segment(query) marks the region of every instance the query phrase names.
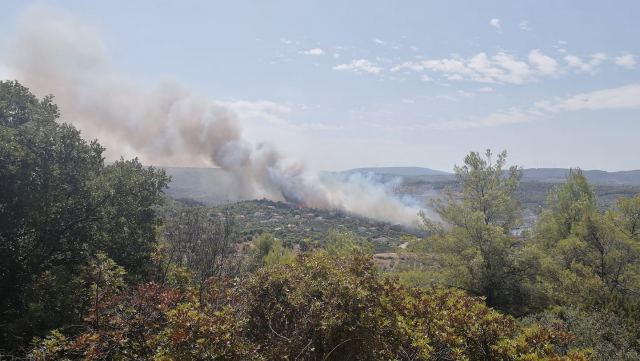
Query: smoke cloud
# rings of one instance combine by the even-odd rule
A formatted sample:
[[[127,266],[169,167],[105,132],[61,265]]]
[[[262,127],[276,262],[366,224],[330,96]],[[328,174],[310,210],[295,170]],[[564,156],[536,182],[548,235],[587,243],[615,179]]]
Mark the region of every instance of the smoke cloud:
[[[53,93],[65,120],[75,125],[87,136],[98,139],[107,149],[107,157],[114,160],[122,154],[139,156],[143,161],[153,164],[196,165],[217,166],[224,170],[230,179],[223,184],[230,199],[245,199],[266,198],[279,201],[287,201],[315,208],[336,209],[394,223],[409,224],[414,221],[420,208],[415,202],[393,196],[391,189],[395,184],[376,182],[372,177],[359,174],[341,175],[310,172],[302,164],[292,164],[272,146],[265,143],[253,145],[243,139],[240,118],[228,104],[197,95],[178,85],[166,84],[149,91],[118,74],[109,62],[107,49],[96,30],[64,11],[44,6],[37,6],[29,9],[22,17],[9,66],[9,73],[39,95]]]

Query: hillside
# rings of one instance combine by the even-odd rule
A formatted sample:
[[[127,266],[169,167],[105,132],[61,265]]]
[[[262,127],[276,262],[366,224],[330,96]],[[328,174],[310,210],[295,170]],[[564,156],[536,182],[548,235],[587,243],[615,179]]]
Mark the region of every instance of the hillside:
[[[610,186],[620,185],[635,186],[640,185],[640,170],[610,172],[598,170],[583,170],[584,174],[591,184]],[[566,179],[569,173],[569,169],[557,168],[532,168],[523,170],[523,181],[533,181],[549,183],[561,183]]]
[[[452,174],[443,171],[435,170],[429,168],[417,167],[371,167],[367,168],[357,168],[344,171],[344,173],[373,173],[406,177],[409,176],[444,176]]]
[[[174,199],[197,202],[212,206],[228,204],[244,200],[231,198],[224,190],[231,181],[224,171],[215,168],[165,167],[166,172],[173,178],[166,193]],[[413,167],[383,167],[381,168],[361,168],[344,171],[348,173],[376,173],[381,179],[390,178],[400,178],[401,182],[394,189],[395,193],[402,196],[407,195],[412,196],[424,204],[448,187],[456,188],[456,180],[453,174],[425,168]],[[540,208],[544,206],[548,192],[555,186],[565,181],[570,170],[555,168],[523,169],[523,178],[515,195],[529,214],[537,214]],[[640,192],[640,170],[619,172],[610,172],[594,170],[584,171],[585,175],[593,185],[598,196],[600,208],[607,208],[614,204],[615,200],[622,196],[631,196]],[[242,202],[246,207],[250,204]],[[339,222],[332,226],[339,226]]]
[[[227,210],[233,216],[244,241],[250,241],[253,237],[262,233],[271,233],[282,240],[287,246],[299,245],[303,241],[308,243],[321,242],[326,239],[327,232],[332,229],[342,232],[351,232],[373,244],[375,252],[387,252],[406,242],[406,237],[422,235],[420,231],[407,229],[403,227],[340,212],[300,207],[290,204],[265,200],[252,200],[214,207],[213,211],[221,214]]]

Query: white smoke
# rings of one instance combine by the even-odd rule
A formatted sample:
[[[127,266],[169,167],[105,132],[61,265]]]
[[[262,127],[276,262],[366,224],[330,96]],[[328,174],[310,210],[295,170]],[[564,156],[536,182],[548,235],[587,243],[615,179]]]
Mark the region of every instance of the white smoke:
[[[268,198],[273,200],[294,202],[314,208],[337,209],[395,223],[412,224],[420,208],[414,203],[393,196],[389,184],[382,184],[364,175],[321,175],[308,171],[301,165],[289,165],[283,156],[268,144],[252,145],[243,139],[238,116],[228,104],[196,95],[177,85],[163,85],[152,91],[147,91],[118,74],[107,60],[107,50],[97,31],[66,12],[45,6],[34,6],[22,16],[9,67],[10,73],[38,95],[53,93],[65,120],[75,125],[87,136],[98,139],[107,149],[107,158],[115,159],[121,154],[139,156],[145,161],[153,164],[198,165],[219,166],[232,180],[224,183],[230,199]]]

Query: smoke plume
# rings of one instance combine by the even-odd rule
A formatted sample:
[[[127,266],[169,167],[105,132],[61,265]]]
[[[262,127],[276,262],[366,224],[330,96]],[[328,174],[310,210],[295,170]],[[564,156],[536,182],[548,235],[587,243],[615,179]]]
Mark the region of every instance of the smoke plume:
[[[315,208],[342,210],[385,221],[408,224],[415,220],[420,207],[392,195],[389,184],[381,184],[362,174],[342,175],[320,174],[308,171],[300,164],[291,164],[269,144],[253,145],[244,140],[238,116],[225,102],[211,100],[193,93],[178,85],[168,84],[149,91],[118,74],[107,60],[107,50],[97,31],[66,12],[42,6],[29,8],[21,19],[9,66],[10,74],[40,95],[53,93],[64,119],[78,127],[86,136],[98,139],[107,149],[107,158],[115,159],[121,154],[138,156],[150,164],[199,165],[217,166],[224,170],[230,179],[223,185],[230,198],[241,199],[267,198],[273,200],[293,202]]]

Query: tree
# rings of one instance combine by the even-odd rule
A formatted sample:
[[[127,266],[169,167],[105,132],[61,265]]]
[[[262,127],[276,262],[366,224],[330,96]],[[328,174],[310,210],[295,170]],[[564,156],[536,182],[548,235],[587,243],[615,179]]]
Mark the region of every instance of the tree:
[[[578,349],[584,349],[588,348],[592,350],[592,359],[604,361],[635,361],[640,359],[640,338],[638,334],[638,327],[625,318],[619,316],[614,313],[601,310],[586,310],[575,307],[555,307],[541,313],[524,318],[521,322],[527,326],[538,324],[548,327],[559,324],[574,336],[569,341],[569,346]]]
[[[150,251],[155,243],[158,221],[153,208],[163,200],[163,191],[169,179],[164,172],[153,168],[145,168],[136,160],[120,161],[105,167],[102,154],[104,150],[96,141],[88,142],[82,139],[80,132],[71,125],[57,122],[59,113],[50,96],[39,100],[18,82],[0,82],[0,195],[0,336],[0,349],[20,347],[29,341],[31,335],[76,319],[81,315],[78,304],[80,300],[71,292],[59,292],[67,286],[72,287],[79,282],[78,276],[92,255],[102,251],[117,263],[127,269],[129,281],[144,279],[150,263]],[[64,305],[58,312],[43,312],[44,305]]]
[[[181,266],[193,272],[193,279],[198,286],[201,298],[208,280],[212,278],[221,278],[234,273],[239,265],[234,257],[234,246],[237,241],[236,227],[230,214],[213,215],[209,214],[210,210],[203,207],[193,206],[177,207],[177,213],[167,223],[165,229],[165,236],[167,244],[165,267]]]
[[[611,215],[612,221],[618,229],[631,239],[640,240],[640,194],[635,195],[637,196],[626,198],[622,198],[618,199],[614,212]]]
[[[360,250],[347,255],[330,255],[323,251],[302,255],[289,264],[280,264],[262,268],[239,283],[218,283],[207,288],[201,303],[197,287],[175,288],[149,283],[124,291],[106,285],[118,283],[103,282],[111,297],[101,297],[100,322],[95,322],[95,310],[90,309],[80,333],[71,334],[56,330],[34,344],[30,356],[37,360],[61,359],[158,360],[273,360],[277,359],[314,361],[369,360],[427,361],[460,359],[473,360],[586,360],[586,355],[570,346],[572,336],[562,324],[533,324],[521,328],[513,317],[502,314],[486,306],[483,300],[456,290],[439,288],[409,289],[403,287],[394,279],[381,277],[370,257]],[[102,268],[112,275],[117,275],[117,268],[107,261]]]
[[[485,296],[489,305],[501,309],[514,311],[523,304],[524,292],[522,288],[524,271],[518,263],[519,243],[515,231],[521,222],[520,206],[513,196],[521,176],[521,170],[515,165],[504,171],[507,153],[499,154],[494,164],[491,150],[487,150],[484,157],[474,151],[465,157],[463,167],[455,166],[455,172],[462,192],[456,193],[449,188],[443,196],[432,203],[439,220],[432,220],[423,215],[423,220],[426,226],[433,234],[427,241],[426,251],[436,253],[443,269],[441,282],[451,286],[462,288],[474,294]]]
[[[264,233],[253,240],[253,256],[252,265],[253,269],[266,265],[286,264],[292,262],[294,258],[293,252],[284,246],[282,241],[274,236],[273,234],[268,233]]]
[[[541,216],[537,225],[538,229],[537,233],[539,237],[547,237],[547,241],[551,242],[568,237],[574,230],[574,228],[586,215],[591,214],[596,210],[596,196],[593,189],[580,169],[570,170],[566,182],[552,190],[547,197],[547,207]]]
[[[540,289],[545,293],[552,304],[578,305],[585,307],[605,308],[628,316],[634,314],[637,320],[640,307],[637,301],[640,294],[640,239],[637,232],[638,221],[640,212],[640,197],[618,199],[615,207],[604,212],[599,211],[596,206],[596,198],[584,175],[578,171],[570,173],[566,183],[555,189],[549,195],[548,208],[541,217],[536,229],[535,242],[532,248],[538,255],[541,268],[538,277]]]

